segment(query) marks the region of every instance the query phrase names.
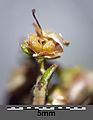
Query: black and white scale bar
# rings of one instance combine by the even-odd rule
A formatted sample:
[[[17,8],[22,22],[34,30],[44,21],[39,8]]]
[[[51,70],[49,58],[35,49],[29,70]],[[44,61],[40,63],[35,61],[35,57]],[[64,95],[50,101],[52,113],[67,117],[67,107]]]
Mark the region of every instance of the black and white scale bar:
[[[74,111],[78,110],[82,110],[80,111],[85,110],[86,110],[86,107],[73,107],[75,108],[70,108],[70,110],[76,110]]]
[[[59,107],[55,106],[57,107],[50,106],[52,107],[42,107],[34,106],[36,107],[28,106],[24,107],[20,106],[19,107],[13,106],[9,107],[7,107],[7,110],[13,111],[17,111],[20,110],[18,111],[27,110],[69,110],[74,111],[79,110],[77,111],[82,110],[80,111],[85,110],[86,110],[86,107],[82,106],[84,107],[78,107],[72,106],[74,107],[66,106],[68,107],[62,106],[57,106]]]
[[[35,109],[40,110],[55,110],[55,107],[37,107],[39,108],[35,107]]]
[[[19,110],[20,111],[24,109],[23,107],[7,107],[7,110],[15,111]]]

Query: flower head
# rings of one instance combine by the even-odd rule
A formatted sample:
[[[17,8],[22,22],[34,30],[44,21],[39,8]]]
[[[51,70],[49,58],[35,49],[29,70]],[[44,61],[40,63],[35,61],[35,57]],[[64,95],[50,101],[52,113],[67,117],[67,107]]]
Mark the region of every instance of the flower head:
[[[35,15],[35,9],[33,9],[32,12],[34,18],[36,22],[37,23],[33,23],[33,25],[35,29],[35,32],[37,33],[29,34],[29,37],[24,42],[21,46],[21,47],[23,50],[25,52],[33,55],[33,57],[43,56],[45,58],[55,58],[60,56],[64,49],[63,50],[63,45],[68,45],[69,43],[68,41],[64,40],[61,34],[57,34],[53,32],[49,32],[42,30],[42,29]]]

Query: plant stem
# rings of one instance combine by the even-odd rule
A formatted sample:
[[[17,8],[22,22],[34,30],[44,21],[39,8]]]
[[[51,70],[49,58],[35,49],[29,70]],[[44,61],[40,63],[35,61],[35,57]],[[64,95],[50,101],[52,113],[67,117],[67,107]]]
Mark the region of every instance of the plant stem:
[[[43,86],[41,86],[40,82],[37,82],[34,89],[33,94],[34,96],[33,101],[33,105],[44,105],[45,103],[46,93],[47,83]]]
[[[38,58],[37,60],[38,62],[40,71],[42,75],[43,75],[45,71],[44,64],[44,58]]]
[[[40,70],[42,74],[42,75],[39,76],[36,82],[36,84],[33,91],[33,95],[34,95],[33,99],[33,103],[31,104],[36,105],[44,105],[45,104],[45,100],[47,92],[47,87],[51,76],[55,70],[57,66],[56,64],[55,66],[55,64],[51,66],[45,71],[44,66],[44,59],[38,59],[39,67],[40,65]]]
[[[47,83],[42,87],[40,86],[42,86],[40,81],[41,77],[40,75],[37,79],[35,87],[33,91],[34,98],[33,99],[33,105],[44,105],[45,101],[46,89]],[[44,64],[44,58],[37,58],[37,63],[38,61],[40,71],[42,75],[43,75],[45,71]]]

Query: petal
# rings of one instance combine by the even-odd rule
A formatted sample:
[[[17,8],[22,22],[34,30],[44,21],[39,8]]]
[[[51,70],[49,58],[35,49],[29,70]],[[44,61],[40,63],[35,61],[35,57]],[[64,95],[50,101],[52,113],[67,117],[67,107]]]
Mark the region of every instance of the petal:
[[[44,35],[46,36],[53,39],[54,41],[60,45],[63,50],[62,38],[61,36],[55,33],[51,32]]]

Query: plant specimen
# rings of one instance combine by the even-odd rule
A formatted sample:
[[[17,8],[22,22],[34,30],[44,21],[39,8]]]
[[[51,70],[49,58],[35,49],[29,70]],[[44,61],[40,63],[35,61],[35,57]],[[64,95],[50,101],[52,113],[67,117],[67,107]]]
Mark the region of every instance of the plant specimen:
[[[64,39],[63,38],[61,34],[57,34],[53,32],[46,31],[45,32],[42,28],[39,22],[36,17],[35,12],[36,12],[35,9],[32,9],[32,14],[35,20],[35,24],[34,22],[33,25],[35,29],[35,33],[31,34],[29,34],[29,37],[25,40],[24,41],[21,45],[21,47],[24,53],[28,54],[30,56],[34,57],[37,61],[39,65],[40,70],[40,74],[37,79],[35,86],[34,84],[33,95],[33,103],[31,104],[36,105],[43,105],[45,104],[45,100],[47,93],[48,85],[51,77],[57,67],[57,66],[58,65],[54,64],[45,70],[44,64],[44,60],[47,59],[55,59],[59,57],[60,57],[64,50],[64,45],[68,46],[69,45],[69,41],[68,41]]]

